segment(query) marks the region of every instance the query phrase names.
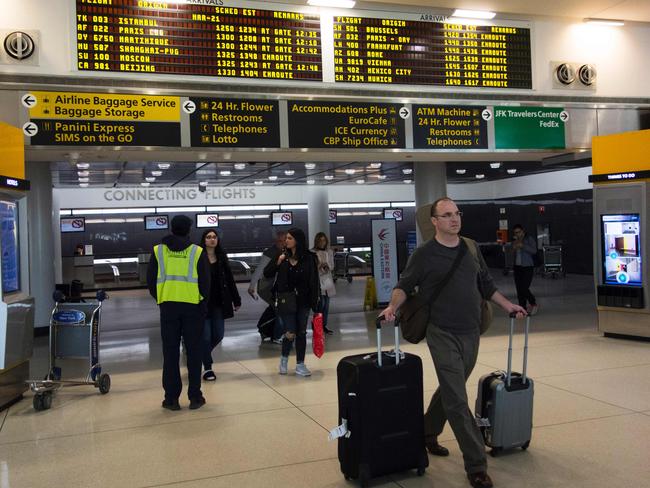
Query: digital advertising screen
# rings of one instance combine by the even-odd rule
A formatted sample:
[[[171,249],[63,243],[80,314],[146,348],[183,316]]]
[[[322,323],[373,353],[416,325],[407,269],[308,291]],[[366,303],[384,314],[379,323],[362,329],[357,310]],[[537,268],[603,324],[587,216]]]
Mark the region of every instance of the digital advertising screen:
[[[167,215],[148,215],[144,217],[145,221],[145,230],[165,230],[169,228],[169,219]]]
[[[19,254],[17,205],[13,202],[0,201],[0,238],[2,282],[2,289],[3,293],[11,293],[19,290],[20,286],[20,265]]]
[[[276,226],[277,225],[293,225],[293,215],[291,211],[281,211],[277,212],[271,212],[272,225]]]
[[[336,224],[337,222],[337,210],[329,210],[329,223],[332,224]]]
[[[218,227],[219,223],[219,215],[216,213],[208,213],[204,214],[196,214],[196,228],[205,228]]]
[[[639,214],[612,214],[610,215],[601,215],[601,223],[603,254],[603,280],[606,285],[642,286],[642,263],[640,233],[640,219]]]
[[[384,218],[385,219],[394,219],[400,223],[403,219],[403,210],[399,208],[388,208],[383,210]]]
[[[85,217],[72,217],[70,218],[60,218],[60,229],[62,233],[79,232],[85,232]]]

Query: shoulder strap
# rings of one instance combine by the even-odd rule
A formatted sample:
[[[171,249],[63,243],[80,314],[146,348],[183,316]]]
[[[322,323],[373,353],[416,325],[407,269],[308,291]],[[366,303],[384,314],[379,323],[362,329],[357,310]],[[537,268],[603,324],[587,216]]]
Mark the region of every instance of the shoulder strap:
[[[432,304],[438,297],[444,288],[450,280],[458,267],[462,259],[466,253],[469,247],[464,239],[465,238],[461,238],[460,247],[457,254],[455,259],[446,275],[433,292],[429,301],[429,304]]]
[[[464,237],[461,236],[461,238],[466,244],[468,248],[474,259],[478,260],[478,247],[475,241],[472,240],[468,238]]]

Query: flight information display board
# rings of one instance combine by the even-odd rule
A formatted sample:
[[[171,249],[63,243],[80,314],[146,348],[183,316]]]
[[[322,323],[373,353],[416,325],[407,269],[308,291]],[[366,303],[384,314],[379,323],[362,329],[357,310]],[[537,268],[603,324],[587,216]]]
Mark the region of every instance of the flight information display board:
[[[295,12],[221,6],[216,2],[168,2],[133,0],[77,0],[77,66],[78,70],[122,72],[157,73],[283,80],[322,80],[320,16]]]
[[[335,82],[372,83],[424,84],[452,87],[513,88],[532,89],[530,29],[519,27],[490,25],[486,26],[390,19],[334,16],[334,46]]]

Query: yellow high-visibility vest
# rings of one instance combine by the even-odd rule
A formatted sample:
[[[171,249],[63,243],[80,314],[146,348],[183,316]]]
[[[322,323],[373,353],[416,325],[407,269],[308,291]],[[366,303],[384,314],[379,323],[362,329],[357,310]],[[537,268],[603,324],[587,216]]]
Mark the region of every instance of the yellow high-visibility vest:
[[[164,244],[154,246],[154,254],[158,263],[157,286],[157,303],[170,302],[179,302],[197,304],[203,299],[199,291],[198,278],[198,262],[203,248],[193,244],[181,251],[172,251]]]

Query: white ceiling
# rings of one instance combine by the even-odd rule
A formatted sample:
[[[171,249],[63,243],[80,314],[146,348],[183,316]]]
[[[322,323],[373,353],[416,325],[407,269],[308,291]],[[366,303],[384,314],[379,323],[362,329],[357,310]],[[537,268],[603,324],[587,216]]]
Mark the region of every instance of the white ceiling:
[[[602,18],[641,22],[650,22],[650,0],[368,0],[357,2],[357,7],[362,8],[380,9],[382,4],[405,5],[420,7],[425,11],[461,8],[466,9],[487,10],[500,13],[502,18],[509,14],[529,16],[549,16],[568,17],[581,19],[588,18]]]

